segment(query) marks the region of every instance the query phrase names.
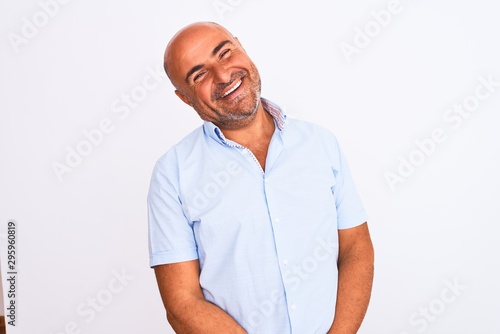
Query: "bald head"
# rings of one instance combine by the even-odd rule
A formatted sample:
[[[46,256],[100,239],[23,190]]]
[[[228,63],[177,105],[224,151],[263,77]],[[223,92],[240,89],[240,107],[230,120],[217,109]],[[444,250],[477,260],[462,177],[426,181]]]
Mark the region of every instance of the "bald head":
[[[176,66],[185,59],[185,54],[188,53],[196,52],[196,48],[200,48],[200,43],[207,39],[208,36],[219,35],[226,40],[238,41],[229,31],[217,23],[211,22],[195,22],[183,28],[176,33],[169,42],[164,53],[164,69],[175,88],[179,89],[179,80],[183,80],[181,76],[179,79],[179,66]]]
[[[193,108],[203,120],[210,121],[222,128],[233,129],[243,126],[252,120],[260,104],[260,76],[257,69],[242,47],[238,39],[223,27],[215,23],[209,22],[196,22],[185,27],[175,34],[166,47],[164,58],[164,64],[165,70],[175,88],[176,95],[184,102]]]

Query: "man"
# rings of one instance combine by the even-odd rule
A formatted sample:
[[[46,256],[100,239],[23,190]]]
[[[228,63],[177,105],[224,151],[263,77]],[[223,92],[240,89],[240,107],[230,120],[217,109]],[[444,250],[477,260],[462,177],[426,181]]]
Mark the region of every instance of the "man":
[[[277,105],[260,97],[261,85],[259,73],[238,40],[222,27],[214,23],[193,23],[179,31],[170,41],[165,52],[165,69],[179,98],[194,109],[205,122],[159,159],[153,172],[148,199],[149,211],[150,265],[154,268],[161,296],[171,325],[177,333],[343,333],[356,333],[364,317],[370,297],[373,274],[373,250],[363,209],[344,158],[333,135],[322,127],[305,122],[286,118]]]

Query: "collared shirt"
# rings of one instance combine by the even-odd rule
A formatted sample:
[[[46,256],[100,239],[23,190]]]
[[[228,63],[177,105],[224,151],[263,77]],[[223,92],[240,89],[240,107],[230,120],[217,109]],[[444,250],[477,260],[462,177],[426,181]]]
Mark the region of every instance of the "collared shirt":
[[[276,127],[269,146],[264,171],[250,150],[224,137],[222,131],[211,122],[206,122],[172,148],[158,160],[153,173],[148,197],[150,266],[198,259],[200,264],[200,283],[205,298],[223,309],[250,333],[326,333],[333,322],[337,291],[338,230],[361,225],[367,218],[344,157],[333,134],[324,128],[308,122],[287,118],[278,107],[269,101],[261,99],[264,109],[274,117]]]

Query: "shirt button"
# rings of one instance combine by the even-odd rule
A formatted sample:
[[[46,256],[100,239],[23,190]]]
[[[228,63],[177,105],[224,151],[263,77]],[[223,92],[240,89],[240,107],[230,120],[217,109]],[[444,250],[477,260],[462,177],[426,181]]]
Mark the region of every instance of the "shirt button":
[[[264,180],[265,183],[267,184],[269,182],[267,176]]]
[[[288,260],[286,259],[284,259],[283,262],[284,265],[287,265],[288,264]]]
[[[294,310],[296,310],[297,307],[296,306],[293,302],[291,305],[291,309]]]
[[[275,217],[274,220],[275,223],[278,223],[280,221],[278,217]]]

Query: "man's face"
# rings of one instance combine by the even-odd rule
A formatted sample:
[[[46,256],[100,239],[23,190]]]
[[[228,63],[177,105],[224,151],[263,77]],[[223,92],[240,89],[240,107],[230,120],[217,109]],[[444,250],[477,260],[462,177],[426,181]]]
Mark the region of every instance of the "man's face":
[[[195,109],[202,119],[210,121],[224,129],[235,129],[249,123],[254,117],[260,102],[260,74],[241,46],[238,40],[221,27],[214,25],[207,24],[186,29],[176,36],[167,49],[166,61],[171,79],[177,89],[176,94]]]

